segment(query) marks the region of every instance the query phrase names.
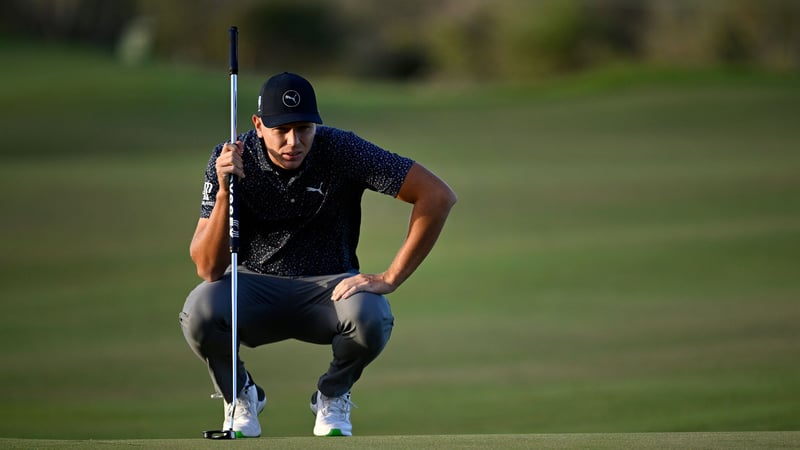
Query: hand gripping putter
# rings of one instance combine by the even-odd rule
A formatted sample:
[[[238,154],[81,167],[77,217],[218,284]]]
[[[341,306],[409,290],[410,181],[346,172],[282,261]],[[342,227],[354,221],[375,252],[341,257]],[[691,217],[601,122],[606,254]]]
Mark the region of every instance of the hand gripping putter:
[[[231,363],[232,377],[232,405],[230,409],[229,426],[226,430],[203,431],[204,437],[208,439],[237,439],[236,433],[233,428],[235,411],[237,404],[238,329],[238,284],[237,275],[239,236],[238,204],[236,195],[237,187],[237,177],[232,174],[228,176],[229,190],[229,229],[231,264],[231,351],[232,359]],[[229,30],[229,39],[230,45],[229,50],[230,98],[231,113],[230,132],[230,142],[234,144],[237,140],[237,89],[238,67],[238,27],[232,26]]]

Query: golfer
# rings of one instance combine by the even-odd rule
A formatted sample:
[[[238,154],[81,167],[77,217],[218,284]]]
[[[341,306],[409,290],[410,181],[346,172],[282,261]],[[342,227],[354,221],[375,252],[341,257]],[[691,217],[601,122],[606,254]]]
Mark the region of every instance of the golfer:
[[[448,185],[417,162],[384,150],[352,133],[322,125],[312,84],[297,74],[282,73],[269,78],[260,89],[257,114],[252,116],[253,129],[239,136],[237,142],[220,144],[212,152],[205,174],[200,216],[189,250],[202,282],[189,294],[180,316],[181,328],[191,349],[207,364],[216,392],[224,398],[227,418],[234,395],[238,397],[233,426],[238,436],[257,437],[262,431],[257,417],[267,403],[265,393],[239,360],[237,371],[238,392],[232,392],[231,341],[231,286],[228,226],[229,196],[227,177],[232,174],[239,178],[236,196],[239,204],[238,333],[240,343],[252,347],[290,339],[331,346],[333,356],[318,381],[309,406],[316,416],[313,433],[318,436],[352,436],[350,391],[367,365],[381,353],[390,338],[394,319],[385,295],[395,291],[417,268],[433,247],[457,198]],[[385,271],[380,273],[360,273],[356,250],[359,239],[362,196],[366,188],[413,204],[407,236]]]

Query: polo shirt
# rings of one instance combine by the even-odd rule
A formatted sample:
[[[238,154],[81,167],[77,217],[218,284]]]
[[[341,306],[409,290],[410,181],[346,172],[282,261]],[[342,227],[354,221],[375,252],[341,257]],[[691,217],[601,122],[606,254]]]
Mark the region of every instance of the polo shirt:
[[[239,209],[239,263],[254,272],[282,276],[305,276],[343,273],[360,269],[356,251],[359,239],[361,220],[361,200],[365,189],[396,197],[414,160],[384,150],[351,132],[319,125],[311,147],[300,169],[288,173],[274,166],[269,159],[263,142],[253,129],[237,137],[243,142],[243,160],[245,177],[239,180],[236,193]],[[214,207],[219,186],[215,164],[224,144],[215,146],[206,169],[200,217],[209,218]]]

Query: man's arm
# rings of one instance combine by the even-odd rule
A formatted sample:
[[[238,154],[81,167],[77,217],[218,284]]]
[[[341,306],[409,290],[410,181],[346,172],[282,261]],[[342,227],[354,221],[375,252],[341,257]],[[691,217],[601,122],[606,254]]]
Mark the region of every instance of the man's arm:
[[[197,225],[190,247],[190,255],[196,266],[198,276],[205,280],[210,282],[220,279],[223,275],[231,260],[229,249],[228,226],[228,218],[226,213],[228,200],[226,195],[217,195],[217,202],[211,216],[207,218],[200,218]]]
[[[216,202],[209,218],[200,218],[190,245],[190,255],[196,266],[198,275],[203,279],[210,282],[220,279],[231,262],[229,239],[229,194],[227,176],[232,173],[240,177],[244,177],[241,155],[242,151],[242,141],[237,141],[236,145],[230,144],[225,144],[216,162],[216,169],[220,188],[216,195]]]
[[[413,204],[407,237],[387,270],[379,274],[361,274],[342,280],[333,291],[332,300],[336,301],[344,299],[360,291],[365,291],[380,294],[387,294],[393,292],[416,270],[432,249],[443,228],[450,210],[457,200],[456,195],[445,182],[419,164],[413,163],[398,194],[397,199]]]

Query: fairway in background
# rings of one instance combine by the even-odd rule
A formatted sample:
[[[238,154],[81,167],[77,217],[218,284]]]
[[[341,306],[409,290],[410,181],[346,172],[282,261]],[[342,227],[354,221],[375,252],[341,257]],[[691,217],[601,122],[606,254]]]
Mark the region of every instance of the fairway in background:
[[[388,149],[412,157],[443,176],[460,197],[438,246],[417,273],[390,298],[397,321],[391,343],[354,390],[354,433],[368,435],[505,433],[800,430],[800,184],[800,79],[763,74],[638,72],[603,73],[538,87],[373,85],[316,82],[322,115],[327,124],[353,130]],[[0,230],[0,332],[3,365],[0,374],[0,437],[83,439],[193,437],[222,423],[221,401],[208,399],[212,389],[203,364],[190,353],[176,320],[187,292],[198,282],[187,248],[198,216],[203,173],[208,155],[227,135],[227,75],[161,66],[123,69],[102,56],[66,48],[2,47],[0,62],[30,67],[30,72],[0,73],[2,110],[0,187],[7,195]],[[331,354],[327,347],[287,342],[242,353],[270,401],[262,417],[265,436],[307,436],[314,422],[306,403]],[[384,270],[405,235],[409,206],[367,193],[360,255],[364,271]],[[264,74],[240,74],[240,130],[247,129],[247,115]],[[57,67],[63,77],[47,77]]]

